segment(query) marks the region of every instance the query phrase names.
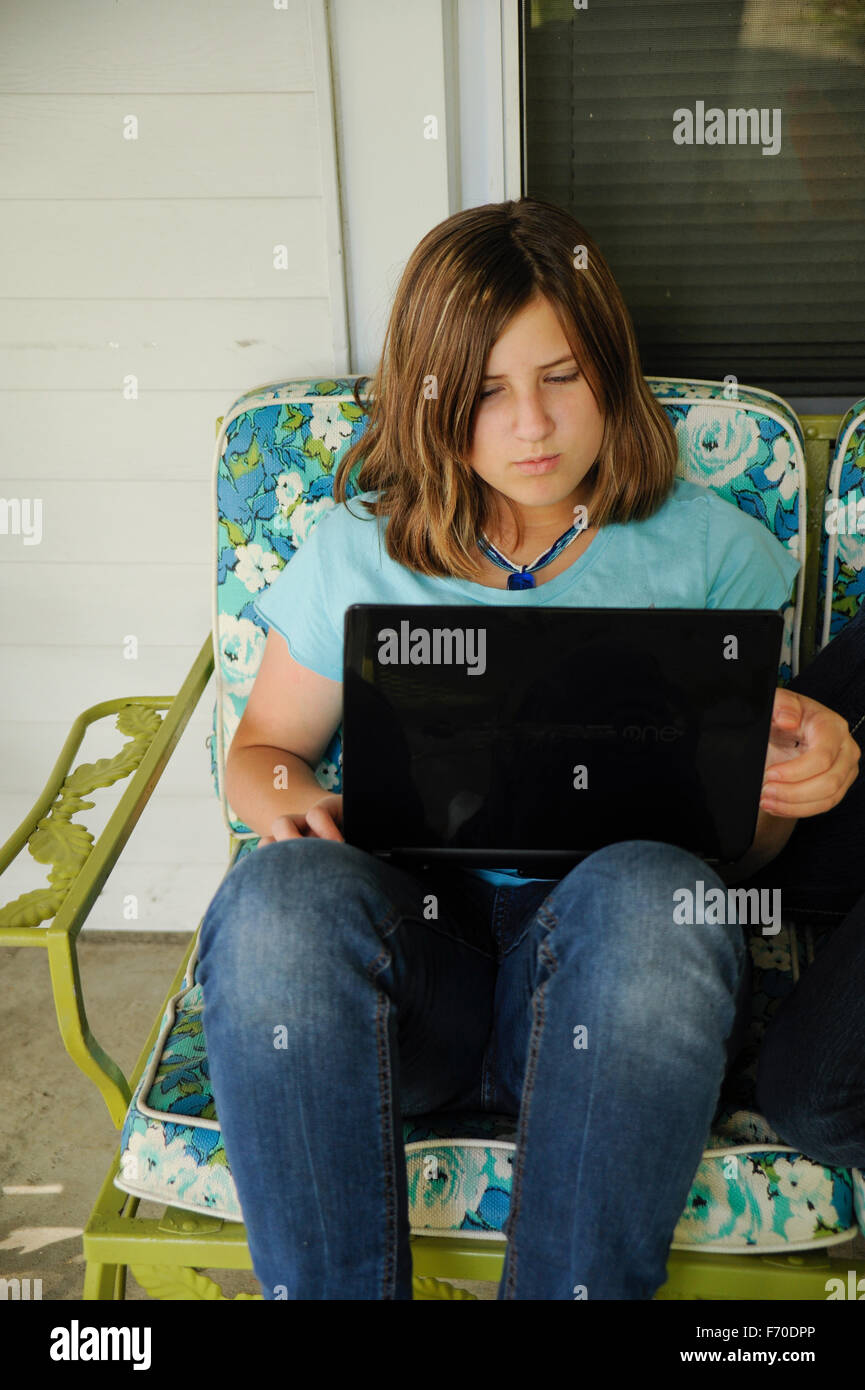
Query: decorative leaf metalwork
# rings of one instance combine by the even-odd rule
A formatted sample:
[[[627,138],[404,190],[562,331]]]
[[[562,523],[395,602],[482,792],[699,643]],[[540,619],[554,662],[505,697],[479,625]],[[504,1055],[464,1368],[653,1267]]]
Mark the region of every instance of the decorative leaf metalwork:
[[[34,927],[43,921],[56,915],[66,897],[69,888],[63,890],[42,888],[26,892],[0,909],[0,925],[11,927]]]
[[[151,741],[150,737],[139,737],[130,740],[113,758],[103,758],[94,763],[82,764],[71,772],[64,783],[63,791],[75,794],[88,793],[99,787],[105,787],[129,775],[136,770],[143,758]]]
[[[413,1276],[412,1283],[414,1300],[466,1299],[477,1300],[476,1295],[445,1280],[429,1277]]]
[[[49,816],[39,821],[28,842],[29,853],[40,864],[51,864],[74,865],[77,872],[86,860],[95,842],[93,836],[84,826],[73,823],[64,817],[54,819],[53,809]]]
[[[131,1272],[142,1288],[153,1297],[165,1301],[184,1301],[193,1300],[216,1301],[243,1301],[262,1300],[262,1294],[240,1293],[229,1299],[214,1280],[194,1269],[174,1266],[135,1265],[129,1267]]]
[[[134,739],[147,738],[149,744],[159,729],[162,722],[162,717],[155,709],[135,703],[124,706],[118,713],[116,721],[116,727],[119,732]]]
[[[158,710],[132,702],[116,713],[115,728],[130,739],[113,757],[79,765],[67,775],[47,816],[40,819],[28,841],[28,852],[37,863],[52,866],[46,877],[51,887],[28,891],[0,908],[0,927],[34,927],[56,916],[93,848],[95,839],[85,826],[73,822],[72,816],[95,805],[94,801],[85,799],[87,793],[126,778],[139,767],[162,723]]]

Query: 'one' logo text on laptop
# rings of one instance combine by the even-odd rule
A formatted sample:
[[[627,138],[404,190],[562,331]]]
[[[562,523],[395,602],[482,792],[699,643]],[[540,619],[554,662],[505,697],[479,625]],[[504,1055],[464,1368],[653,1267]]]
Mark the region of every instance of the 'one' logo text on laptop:
[[[484,674],[486,667],[486,628],[412,628],[408,620],[401,620],[398,633],[395,628],[382,628],[377,634],[379,644],[378,653],[379,664],[432,665],[466,665],[468,675]]]

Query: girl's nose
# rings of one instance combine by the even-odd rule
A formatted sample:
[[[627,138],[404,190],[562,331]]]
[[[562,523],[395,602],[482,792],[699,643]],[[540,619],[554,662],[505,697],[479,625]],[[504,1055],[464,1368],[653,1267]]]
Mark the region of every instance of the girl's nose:
[[[531,393],[516,400],[513,408],[514,428],[515,434],[528,445],[539,442],[550,435],[553,423],[546,407],[539,393]]]

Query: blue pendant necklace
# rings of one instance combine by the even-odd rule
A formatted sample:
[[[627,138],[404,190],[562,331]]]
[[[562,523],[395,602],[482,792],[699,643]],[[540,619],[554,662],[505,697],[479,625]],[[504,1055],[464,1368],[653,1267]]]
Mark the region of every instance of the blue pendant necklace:
[[[489,540],[483,531],[477,543],[482,552],[494,563],[500,567],[511,571],[507,583],[507,590],[520,590],[537,587],[533,573],[550,563],[586,528],[582,522],[578,525],[572,526],[530,565],[517,566],[500,552]]]

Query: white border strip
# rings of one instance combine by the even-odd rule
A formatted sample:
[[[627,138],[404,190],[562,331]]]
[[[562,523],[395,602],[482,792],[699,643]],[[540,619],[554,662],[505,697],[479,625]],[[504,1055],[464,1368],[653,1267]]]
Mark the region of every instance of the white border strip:
[[[438,1147],[446,1146],[452,1148],[457,1145],[461,1148],[487,1148],[498,1147],[510,1153],[515,1153],[516,1146],[514,1142],[503,1138],[497,1139],[493,1137],[486,1138],[462,1138],[434,1138],[424,1141],[412,1141],[403,1145],[407,1156],[414,1156],[416,1152],[422,1156]],[[416,1117],[408,1116],[403,1117],[407,1122]]]
[[[713,1253],[734,1255],[795,1254],[846,1243],[860,1235],[858,1224],[838,1234],[805,1242],[777,1242],[755,1245],[736,1245],[726,1242],[671,1242],[670,1249],[705,1254]]]
[[[669,1248],[673,1250],[686,1251],[702,1255],[718,1254],[756,1256],[774,1254],[801,1254],[808,1251],[846,1243],[859,1236],[860,1232],[857,1226],[836,1235],[805,1242],[778,1242],[756,1245],[733,1245],[726,1242],[707,1241],[703,1242],[672,1242]],[[411,1226],[411,1236],[420,1236],[500,1241],[504,1246],[508,1240],[500,1232],[477,1230],[469,1228],[449,1229],[422,1228]]]

